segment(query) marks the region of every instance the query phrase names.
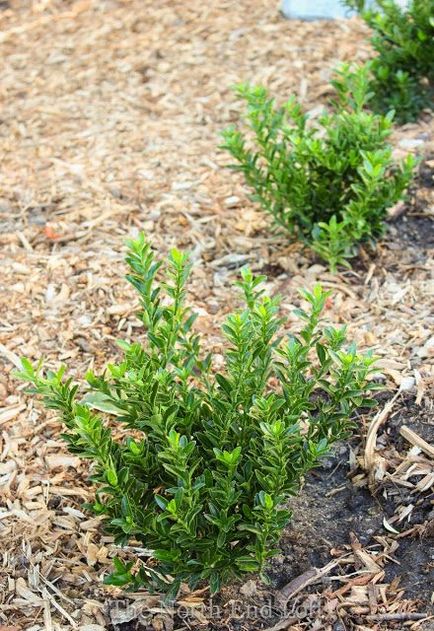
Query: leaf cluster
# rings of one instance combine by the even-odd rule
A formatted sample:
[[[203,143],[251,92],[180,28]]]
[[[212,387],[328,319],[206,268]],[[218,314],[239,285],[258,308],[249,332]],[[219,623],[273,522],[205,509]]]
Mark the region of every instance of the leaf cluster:
[[[346,5],[360,12],[361,16],[373,31],[371,42],[377,55],[367,66],[371,74],[371,84],[374,95],[370,106],[377,111],[385,113],[393,109],[399,122],[403,123],[416,120],[424,107],[432,107],[434,96],[434,4],[432,0],[410,0],[406,8],[402,8],[393,0],[376,0],[368,2],[364,0],[346,0]]]
[[[283,335],[278,297],[267,297],[262,286],[264,278],[244,269],[238,284],[244,298],[244,307],[228,316],[222,328],[226,343],[223,367],[217,372],[212,370],[212,356],[204,356],[199,335],[193,331],[195,316],[186,303],[186,288],[190,267],[187,255],[173,249],[164,266],[155,257],[143,234],[129,243],[128,263],[131,271],[127,278],[139,293],[141,305],[140,317],[147,332],[147,344],[120,342],[123,355],[121,363],[109,364],[103,376],[88,372],[84,392],[66,376],[64,367],[52,372],[23,358],[20,378],[32,383],[32,392],[42,396],[46,408],[57,410],[65,426],[63,437],[72,452],[92,462],[92,481],[96,488],[95,500],[88,508],[103,518],[106,529],[120,546],[135,541],[149,550],[149,558],[131,564],[115,559],[115,569],[106,582],[135,589],[142,585],[175,596],[183,580],[193,587],[206,580],[216,592],[224,582],[245,572],[262,572],[267,559],[274,555],[279,538],[291,515],[286,506],[288,498],[298,492],[302,476],[317,464],[333,442],[346,436],[353,426],[356,409],[373,405],[368,393],[374,387],[369,377],[374,359],[371,355],[358,355],[353,345],[347,347],[345,328],[322,327],[320,320],[328,294],[319,287],[301,294],[309,309],[297,311],[302,324],[298,334]]]
[[[416,161],[411,155],[399,164],[392,159],[392,149],[387,140],[391,132],[392,116],[377,115],[364,110],[371,96],[367,70],[363,67],[354,69],[347,65],[339,71],[333,84],[337,92],[337,99],[333,110],[323,114],[318,123],[312,122],[293,96],[279,108],[264,87],[241,85],[236,89],[237,95],[247,103],[247,133],[233,126],[224,131],[222,148],[228,151],[236,161],[230,168],[242,172],[247,184],[254,190],[253,199],[272,216],[275,223],[293,238],[304,242],[329,263],[332,270],[355,255],[358,242],[378,237],[382,233],[387,210],[401,198],[410,180]]]

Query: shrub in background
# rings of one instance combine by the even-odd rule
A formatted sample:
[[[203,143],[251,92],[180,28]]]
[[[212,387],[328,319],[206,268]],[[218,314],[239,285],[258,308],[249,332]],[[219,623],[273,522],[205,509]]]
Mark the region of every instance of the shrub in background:
[[[399,122],[404,123],[416,119],[424,107],[432,107],[434,96],[434,4],[432,0],[410,0],[407,8],[402,8],[393,0],[372,0],[368,3],[364,0],[346,0],[346,5],[359,11],[362,17],[373,30],[371,42],[378,55],[367,64],[371,74],[371,85],[374,95],[370,106],[377,111],[384,112],[394,109]]]
[[[195,316],[185,304],[185,289],[190,267],[187,256],[173,249],[163,271],[142,235],[131,243],[127,260],[132,271],[127,278],[139,293],[142,307],[140,315],[147,331],[147,344],[120,342],[125,357],[118,365],[110,364],[103,376],[87,373],[87,393],[79,395],[78,386],[64,376],[64,367],[52,373],[23,359],[20,377],[33,384],[32,392],[42,395],[46,407],[58,411],[67,430],[63,436],[72,452],[92,461],[92,481],[96,487],[96,501],[88,507],[103,517],[106,528],[120,545],[135,541],[149,549],[149,557],[136,564],[115,560],[115,571],[106,582],[136,588],[143,585],[175,596],[182,580],[193,586],[208,580],[214,593],[222,582],[246,572],[262,571],[265,561],[276,552],[275,547],[291,513],[284,507],[288,497],[297,493],[302,476],[317,463],[333,442],[346,436],[353,425],[353,416],[356,409],[373,404],[366,395],[374,386],[367,381],[374,359],[369,355],[358,355],[353,345],[345,348],[346,330],[318,326],[327,295],[319,286],[312,292],[301,292],[310,307],[309,311],[297,311],[303,326],[297,335],[281,336],[282,319],[278,315],[279,297],[268,298],[260,287],[264,277],[255,277],[245,268],[239,285],[244,296],[245,307],[229,316],[222,328],[226,341],[223,370],[213,373],[210,356],[202,358],[199,336],[192,331]]]
[[[391,132],[392,115],[383,116],[364,111],[371,96],[367,69],[362,67],[354,69],[344,64],[333,84],[338,92],[334,110],[326,113],[316,122],[311,123],[293,96],[279,108],[264,87],[238,86],[237,93],[247,104],[247,123],[250,133],[246,134],[233,126],[224,131],[222,148],[226,149],[237,162],[230,167],[243,173],[247,183],[254,191],[252,198],[271,214],[277,226],[288,232],[292,238],[301,240],[328,262],[332,270],[355,255],[357,243],[381,235],[388,209],[401,199],[411,179],[415,161],[412,155],[398,164],[392,157],[392,149],[387,140]]]

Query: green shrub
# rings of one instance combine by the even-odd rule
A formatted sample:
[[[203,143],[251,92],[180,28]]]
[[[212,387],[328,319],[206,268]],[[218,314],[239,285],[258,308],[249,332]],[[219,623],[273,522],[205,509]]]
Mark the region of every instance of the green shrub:
[[[185,288],[190,266],[187,256],[173,249],[163,271],[142,235],[131,243],[127,260],[132,271],[127,278],[140,294],[142,308],[140,314],[147,332],[147,344],[119,342],[125,356],[119,365],[109,364],[104,376],[87,373],[87,392],[80,395],[77,385],[64,376],[64,366],[52,373],[23,359],[19,377],[34,384],[31,392],[42,395],[46,407],[58,411],[67,430],[63,435],[70,451],[93,462],[91,481],[96,485],[96,500],[90,507],[96,514],[104,516],[106,529],[120,546],[135,541],[152,551],[146,561],[126,564],[117,559],[108,583],[163,590],[173,597],[184,580],[193,586],[206,579],[214,593],[222,583],[245,572],[262,571],[265,561],[276,552],[275,547],[291,513],[284,507],[288,497],[297,493],[302,476],[315,465],[333,442],[346,436],[352,427],[355,409],[373,404],[366,396],[374,386],[367,382],[374,361],[371,355],[358,355],[353,345],[345,349],[346,330],[318,326],[327,295],[320,287],[301,293],[311,308],[297,311],[303,325],[298,335],[281,335],[283,320],[278,316],[279,297],[268,298],[260,287],[264,277],[255,277],[245,268],[239,283],[246,307],[228,316],[222,328],[227,343],[221,372],[212,371],[212,357],[202,358],[199,336],[192,331],[195,316],[185,304]]]
[[[275,224],[289,233],[292,238],[300,239],[328,262],[332,270],[354,256],[358,242],[377,237],[382,233],[387,210],[401,198],[411,178],[415,160],[410,156],[398,165],[392,158],[392,150],[387,140],[391,132],[391,116],[376,115],[364,110],[370,97],[367,71],[363,67],[353,70],[348,66],[343,66],[334,83],[338,95],[334,111],[324,114],[319,120],[319,125],[311,122],[293,96],[279,108],[263,87],[238,86],[237,93],[247,104],[247,122],[250,133],[246,134],[232,126],[223,132],[224,144],[220,147],[228,150],[237,163],[230,167],[243,173],[246,182],[254,191],[253,199],[274,218]]]
[[[376,0],[368,5],[364,0],[348,0],[344,3],[359,11],[366,22],[373,30],[371,42],[378,55],[367,65],[372,75],[372,88],[374,95],[370,106],[380,112],[387,112],[391,109],[395,110],[397,120],[402,123],[415,120],[424,107],[432,107],[434,96],[434,5],[433,0],[410,0],[408,8],[403,9],[394,0]]]

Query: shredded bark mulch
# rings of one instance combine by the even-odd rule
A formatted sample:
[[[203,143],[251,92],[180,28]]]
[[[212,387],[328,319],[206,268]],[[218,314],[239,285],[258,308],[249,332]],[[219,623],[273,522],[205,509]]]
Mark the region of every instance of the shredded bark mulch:
[[[305,22],[284,20],[274,2],[178,0],[12,0],[0,4],[1,89],[0,138],[0,316],[0,630],[163,630],[200,629],[236,631],[261,629],[328,630],[432,629],[433,515],[434,456],[433,451],[433,314],[434,124],[428,112],[419,122],[396,129],[393,140],[397,156],[413,150],[424,159],[407,203],[393,210],[386,235],[374,250],[363,249],[352,270],[332,276],[313,255],[269,232],[269,221],[249,199],[241,179],[224,168],[229,158],[218,149],[220,129],[239,118],[240,110],[230,86],[246,80],[267,85],[280,100],[295,92],[309,111],[317,112],[329,95],[332,70],[341,61],[365,60],[369,53],[366,28],[359,20]],[[290,503],[295,517],[281,543],[281,553],[269,566],[269,586],[252,577],[243,584],[227,587],[211,603],[206,588],[192,593],[185,589],[171,609],[157,595],[129,594],[101,585],[118,550],[81,506],[92,495],[87,466],[65,450],[58,422],[25,394],[12,373],[21,356],[46,358],[47,366],[68,363],[73,374],[83,374],[90,365],[98,369],[117,356],[116,338],[144,337],[134,313],[138,302],[124,280],[124,240],[143,228],[161,254],[174,245],[192,250],[194,261],[190,298],[200,315],[196,325],[216,353],[220,347],[219,323],[238,302],[232,284],[243,263],[268,274],[267,290],[281,293],[289,328],[297,326],[291,310],[301,302],[296,289],[320,283],[334,292],[325,317],[335,324],[345,324],[361,349],[374,348],[384,389],[376,414],[360,415],[358,433],[348,446],[340,445],[306,481],[301,495]]]

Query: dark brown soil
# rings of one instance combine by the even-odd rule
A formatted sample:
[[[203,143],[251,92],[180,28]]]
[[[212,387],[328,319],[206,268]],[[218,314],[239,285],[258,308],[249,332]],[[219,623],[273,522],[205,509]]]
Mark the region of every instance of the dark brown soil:
[[[354,532],[361,543],[366,546],[374,543],[373,536],[386,534],[383,524],[383,518],[393,517],[397,505],[416,504],[409,520],[401,530],[408,529],[417,524],[424,524],[434,520],[433,495],[418,498],[415,504],[415,497],[404,487],[396,488],[397,493],[385,500],[380,489],[375,497],[366,489],[354,487],[348,477],[348,448],[340,444],[324,462],[323,466],[309,475],[302,493],[291,502],[294,515],[291,525],[282,542],[283,553],[291,565],[284,562],[280,573],[274,563],[275,585],[279,587],[313,566],[320,567],[330,560],[329,549],[349,543],[349,533]],[[401,576],[400,585],[405,589],[407,598],[419,599],[424,605],[429,605],[433,586],[434,541],[430,532],[424,537],[410,537],[401,539],[395,556],[397,563],[386,565],[386,581],[396,576]],[[416,406],[412,398],[403,398],[399,403],[398,408],[383,428],[388,440],[399,452],[406,452],[409,446],[399,434],[400,427],[405,424],[427,441],[432,441],[434,436],[434,413],[432,409]],[[335,489],[340,489],[338,493],[330,495]]]
[[[386,239],[387,246],[392,249],[409,249],[414,256],[415,261],[425,259],[427,254],[427,250],[434,248],[434,215],[427,214],[428,192],[434,188],[434,179],[433,156],[427,156],[420,166],[418,175],[409,193],[409,201],[405,212],[395,221],[389,223]]]
[[[425,216],[423,213],[410,212],[401,218],[394,224],[389,225],[388,236],[393,238],[393,245],[386,239],[386,244],[394,249],[409,248],[412,255],[412,259],[414,263],[423,263],[427,257],[427,250],[434,248],[434,217]]]

